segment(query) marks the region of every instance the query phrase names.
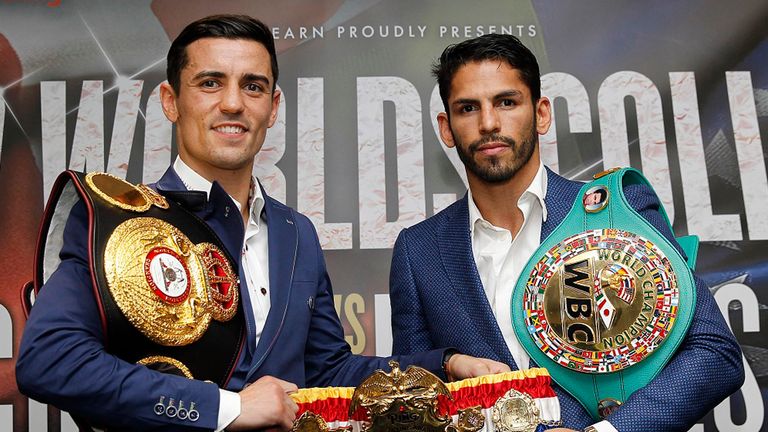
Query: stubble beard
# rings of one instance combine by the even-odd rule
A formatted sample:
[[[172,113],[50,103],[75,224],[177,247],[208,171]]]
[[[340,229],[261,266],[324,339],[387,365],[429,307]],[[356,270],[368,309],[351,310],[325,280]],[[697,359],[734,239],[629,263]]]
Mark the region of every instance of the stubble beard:
[[[510,180],[524,166],[528,163],[532,156],[537,142],[537,132],[533,126],[535,118],[528,133],[519,143],[510,137],[498,134],[487,135],[468,145],[463,144],[453,135],[458,155],[467,170],[483,181],[489,183],[500,183]],[[487,157],[485,163],[478,163],[474,156],[479,147],[490,142],[502,142],[508,145],[512,151],[514,157],[509,161],[505,162],[501,157],[495,156]]]

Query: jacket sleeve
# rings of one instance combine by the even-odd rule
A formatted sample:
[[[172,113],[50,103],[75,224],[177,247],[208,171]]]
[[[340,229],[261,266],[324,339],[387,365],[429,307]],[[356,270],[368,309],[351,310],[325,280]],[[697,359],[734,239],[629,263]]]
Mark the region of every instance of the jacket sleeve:
[[[218,415],[219,394],[217,385],[160,373],[139,365],[128,363],[108,353],[104,346],[104,338],[98,306],[93,294],[88,261],[88,235],[85,208],[81,201],[73,208],[64,232],[64,244],[60,254],[61,263],[41,290],[33,307],[22,338],[16,369],[17,382],[21,392],[41,402],[51,404],[97,426],[107,426],[133,430],[186,430],[215,429]],[[182,420],[155,413],[155,405],[162,400],[167,407],[173,398],[176,409],[182,402],[185,409],[190,409],[192,402],[199,415],[198,421]]]
[[[304,239],[313,242],[316,252],[318,275],[315,305],[310,324],[304,361],[308,386],[356,386],[377,369],[390,370],[387,362],[391,359],[397,360],[402,370],[411,365],[416,365],[426,369],[445,380],[445,375],[442,369],[442,360],[445,349],[441,349],[419,352],[412,355],[381,357],[354,355],[344,337],[343,328],[334,307],[332,287],[320,245],[314,228],[306,217],[300,215],[300,224],[309,224],[308,231],[300,232]]]
[[[390,275],[390,297],[392,316],[391,314],[393,337],[393,354],[399,354],[434,349],[429,333],[428,323],[427,323],[411,265],[408,241],[409,231],[405,228],[399,234],[394,247]]]
[[[687,430],[709,411],[731,394],[740,388],[744,380],[744,372],[740,348],[728,326],[706,284],[699,278],[695,276],[697,300],[693,318],[687,334],[675,355],[660,373],[645,387],[636,392],[615,412],[607,418],[620,432],[659,430]],[[682,253],[668,226],[659,212],[659,202],[654,192],[646,186],[634,185],[625,188],[625,194],[634,208],[659,231]]]

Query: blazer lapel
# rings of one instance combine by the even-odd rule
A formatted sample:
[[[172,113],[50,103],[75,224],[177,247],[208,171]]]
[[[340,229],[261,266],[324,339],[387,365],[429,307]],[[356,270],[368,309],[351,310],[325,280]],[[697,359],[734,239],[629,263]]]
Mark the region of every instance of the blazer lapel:
[[[581,183],[569,180],[555,173],[546,166],[547,176],[547,190],[545,198],[545,204],[547,208],[547,219],[542,223],[540,241],[544,241],[565,218],[570,211],[573,205],[576,205],[576,196],[582,185]]]
[[[473,337],[488,344],[499,357],[516,369],[514,361],[504,339],[486,295],[477,269],[472,250],[469,223],[468,199],[466,194],[453,209],[455,209],[438,228],[437,237],[441,260],[451,283],[451,288],[456,296],[460,301],[471,322],[476,326],[477,334]]]
[[[286,318],[293,283],[293,277],[298,249],[298,236],[296,224],[293,214],[289,208],[267,196],[262,187],[265,200],[265,210],[268,229],[269,272],[270,294],[270,310],[267,319],[254,355],[255,362],[248,375],[246,383],[261,365],[269,354],[283,329]]]

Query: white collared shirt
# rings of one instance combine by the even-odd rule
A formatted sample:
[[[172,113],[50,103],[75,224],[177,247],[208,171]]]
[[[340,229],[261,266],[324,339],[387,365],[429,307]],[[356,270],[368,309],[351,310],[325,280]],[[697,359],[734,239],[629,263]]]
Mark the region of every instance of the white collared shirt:
[[[547,173],[540,161],[539,167],[534,179],[518,200],[518,208],[523,212],[524,222],[517,236],[513,238],[509,230],[495,226],[483,218],[472,197],[471,190],[468,191],[469,218],[473,255],[487,297],[507,345],[519,369],[528,369],[530,358],[515,335],[511,317],[511,300],[512,292],[527,262],[540,245],[541,228],[548,215],[545,200],[547,189]],[[593,425],[600,432],[618,432],[609,421],[601,421]]]
[[[529,259],[539,246],[542,221],[546,219],[546,206],[544,200],[547,187],[547,176],[541,161],[538,170],[532,182],[518,200],[518,207],[523,213],[524,221],[518,234],[513,238],[509,230],[495,226],[483,218],[473,199],[471,189],[468,193],[469,217],[473,256],[487,297],[507,345],[519,369],[527,369],[529,365],[529,357],[516,337],[512,324],[510,304],[513,289]]]
[[[252,194],[249,217],[245,229],[245,233],[241,251],[241,263],[248,288],[251,308],[256,326],[254,333],[257,345],[261,336],[271,305],[270,299],[269,272],[268,239],[267,222],[263,214],[265,201],[259,185],[254,183],[255,187]],[[217,432],[222,430],[240,415],[240,399],[239,394],[220,389],[220,402]],[[173,167],[187,189],[209,193],[213,184],[193,170],[177,156]],[[232,198],[238,210],[236,217],[240,217],[241,204],[236,200]]]

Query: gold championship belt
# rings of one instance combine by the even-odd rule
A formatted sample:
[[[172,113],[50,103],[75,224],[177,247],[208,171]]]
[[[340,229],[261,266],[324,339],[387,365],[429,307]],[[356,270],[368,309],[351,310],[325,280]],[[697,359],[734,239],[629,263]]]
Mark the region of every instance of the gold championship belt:
[[[539,366],[547,368],[555,381],[582,403],[595,419],[604,418],[617,408],[635,391],[648,383],[663,367],[676,350],[689,326],[695,303],[695,285],[688,265],[666,238],[630,207],[623,194],[624,181],[640,185],[645,180],[637,171],[624,169],[582,187],[582,199],[532,256],[513,294],[512,315],[516,333],[523,346]]]
[[[403,372],[396,361],[390,361],[391,372],[376,371],[356,388],[322,388],[302,389],[291,396],[299,406],[298,417],[293,426],[293,432],[384,432],[407,431],[446,432],[474,432],[482,430],[502,432],[534,432],[543,425],[554,426],[559,425],[559,405],[546,369],[534,369],[491,375],[444,384],[437,376],[420,367],[410,366]]]
[[[66,170],[56,181],[45,213],[37,259],[36,289],[40,288],[57,264],[56,234],[50,231],[52,225],[58,226],[60,220],[83,210],[88,226],[89,264],[94,283],[93,291],[100,309],[107,351],[125,360],[165,372],[213,382],[224,388],[234,368],[245,337],[243,313],[239,301],[239,288],[235,262],[212,230],[191,212],[144,185],[136,186],[106,173],[80,173]]]

